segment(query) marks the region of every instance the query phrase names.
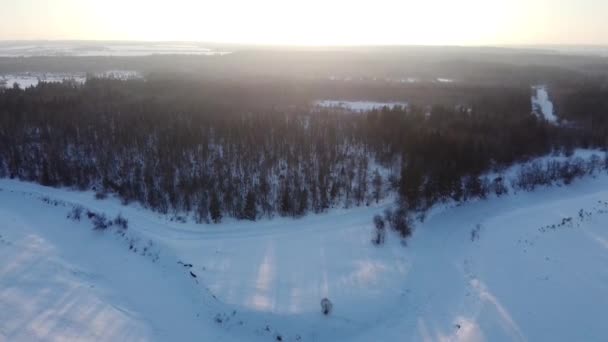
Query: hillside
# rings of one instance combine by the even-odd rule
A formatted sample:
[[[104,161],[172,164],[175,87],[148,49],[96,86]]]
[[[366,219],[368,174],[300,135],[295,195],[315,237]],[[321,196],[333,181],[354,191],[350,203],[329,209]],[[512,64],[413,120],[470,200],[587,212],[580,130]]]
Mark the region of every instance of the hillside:
[[[545,187],[532,192],[520,192],[454,206],[442,205],[433,209],[404,246],[396,235],[389,235],[385,246],[376,247],[371,244],[371,217],[392,203],[389,199],[375,206],[340,209],[299,219],[281,218],[249,222],[227,219],[219,226],[177,222],[133,204],[125,207],[116,199],[96,200],[93,192],[77,192],[4,179],[0,181],[0,259],[9,261],[0,264],[0,340],[70,340],[291,341],[384,340],[441,341],[508,341],[571,340],[599,341],[608,334],[602,312],[608,303],[607,272],[604,266],[608,260],[608,176],[604,173],[563,186]],[[113,226],[95,231],[86,211],[112,219],[119,214],[128,220],[128,229]],[[322,316],[319,301],[326,296],[335,306],[329,317]],[[83,206],[81,220],[73,219],[74,206]]]

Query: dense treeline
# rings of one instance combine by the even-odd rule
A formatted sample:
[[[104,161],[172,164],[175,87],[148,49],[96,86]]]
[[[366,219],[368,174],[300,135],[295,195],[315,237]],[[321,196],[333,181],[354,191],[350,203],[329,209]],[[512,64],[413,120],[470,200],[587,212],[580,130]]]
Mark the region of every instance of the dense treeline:
[[[608,153],[605,153],[603,158],[595,154],[587,160],[580,157],[566,159],[562,161],[558,160],[550,160],[543,162],[538,160],[528,164],[523,165],[518,171],[512,185],[516,189],[521,189],[525,191],[531,191],[540,186],[549,186],[555,184],[569,184],[575,179],[580,178],[586,175],[593,175],[600,171],[608,171]]]
[[[196,88],[189,82],[125,81],[94,79],[81,86],[69,83],[45,84],[24,90],[13,88],[0,91],[0,177],[14,177],[47,185],[94,189],[100,195],[115,193],[125,202],[137,202],[163,213],[193,213],[198,222],[219,222],[224,216],[253,220],[274,215],[298,216],[339,206],[346,207],[377,202],[395,189],[405,209],[416,210],[448,198],[458,200],[483,196],[487,186],[479,175],[490,168],[578,144],[578,135],[550,125],[531,114],[529,87],[489,90],[458,107],[420,107],[385,109],[360,115],[348,115],[296,106],[249,105],[251,100],[234,96],[230,103],[226,99],[240,90],[229,88],[219,100],[207,95],[218,91]],[[271,98],[263,98],[261,104],[273,103]],[[491,184],[498,190],[501,184]]]
[[[554,128],[530,114],[529,93],[527,89],[512,89],[499,92],[481,97],[469,107],[464,106],[450,110],[440,107],[433,108],[427,113],[413,109],[406,114],[399,112],[370,113],[367,117],[367,139],[378,153],[380,160],[396,155],[405,156],[398,186],[399,192],[409,209],[426,208],[436,202],[450,198],[458,201],[481,196],[480,174],[491,167],[511,164],[515,161],[546,153],[558,143],[553,132]]]
[[[608,145],[608,83],[604,81],[590,81],[579,84],[572,88],[567,90],[563,95],[558,97],[558,113],[562,119],[585,131],[585,139],[583,143],[586,145],[595,145],[603,146]]]
[[[545,82],[566,81],[579,77],[581,73],[589,75],[608,75],[608,61],[600,56],[577,56],[548,50],[471,47],[424,47],[420,46],[364,47],[330,47],[286,48],[250,46],[213,46],[220,51],[232,51],[233,53],[221,56],[171,55],[97,57],[45,56],[17,57],[0,57],[0,73],[31,72],[101,72],[109,70],[136,70],[145,74],[164,72],[218,79],[235,79],[252,78],[256,80],[262,77],[279,78],[286,80],[325,79],[332,76],[354,80],[362,78],[383,80],[387,78],[399,80],[411,77],[422,79],[434,79],[438,77],[452,78],[461,81],[489,84],[529,84],[541,80]],[[87,43],[86,49],[92,47]]]
[[[385,193],[384,175],[373,164],[362,140],[354,135],[359,120],[346,120],[340,115],[302,115],[295,112],[258,112],[236,111],[221,104],[211,104],[185,88],[168,88],[163,84],[94,80],[81,87],[71,84],[45,84],[25,90],[9,89],[0,94],[0,176],[17,177],[53,186],[72,186],[81,189],[94,188],[102,196],[106,192],[116,193],[126,202],[136,201],[161,212],[195,212],[198,220],[219,222],[223,216],[250,219],[277,214],[299,216],[311,211],[320,212],[330,207],[359,205],[379,200]]]

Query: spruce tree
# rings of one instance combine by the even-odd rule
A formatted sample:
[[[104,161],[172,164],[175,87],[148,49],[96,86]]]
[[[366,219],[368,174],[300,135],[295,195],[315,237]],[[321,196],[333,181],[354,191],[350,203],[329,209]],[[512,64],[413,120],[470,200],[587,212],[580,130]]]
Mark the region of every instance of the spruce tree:
[[[257,216],[256,200],[255,195],[252,191],[249,191],[246,197],[245,205],[243,211],[243,218],[248,220],[255,221]]]
[[[214,223],[220,223],[222,218],[220,203],[217,193],[213,190],[211,197],[211,199],[209,207],[209,213],[211,218]]]

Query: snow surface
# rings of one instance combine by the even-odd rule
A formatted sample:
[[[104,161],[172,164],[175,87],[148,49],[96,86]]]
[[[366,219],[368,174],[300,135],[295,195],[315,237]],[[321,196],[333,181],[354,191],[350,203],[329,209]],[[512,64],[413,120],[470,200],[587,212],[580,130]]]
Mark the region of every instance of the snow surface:
[[[404,247],[397,236],[389,235],[385,247],[373,247],[371,240],[371,217],[388,206],[388,202],[375,206],[338,210],[297,220],[280,218],[255,222],[228,221],[219,225],[181,224],[134,205],[122,206],[117,199],[95,200],[93,192],[78,192],[5,179],[0,182],[0,341],[36,340],[275,341],[279,335],[283,341],[601,341],[608,335],[605,319],[608,298],[608,174],[582,179],[567,187],[552,187],[453,206],[440,206],[432,210]],[[85,217],[79,222],[65,218],[75,203],[112,217],[120,213],[130,221],[126,234],[114,229],[103,232],[93,230]],[[334,311],[328,318],[320,314],[320,301],[325,296],[334,303]]]
[[[9,74],[0,75],[0,88],[4,87],[11,88],[16,82],[20,88],[24,89],[37,86],[39,82],[59,83],[65,80],[72,81],[82,85],[86,80],[87,76],[85,72],[63,73],[52,73],[30,72],[25,73]],[[125,80],[134,79],[139,79],[143,77],[140,72],[129,70],[109,70],[104,72],[94,73],[95,77]]]
[[[549,122],[554,124],[558,122],[558,119],[554,112],[553,104],[550,100],[546,85],[542,85],[538,86],[532,86],[535,93],[531,98],[533,110],[537,115],[541,116]]]
[[[315,101],[315,105],[319,107],[345,110],[359,112],[363,112],[370,111],[376,109],[381,109],[384,107],[393,108],[397,106],[407,107],[409,103],[405,102],[385,102],[363,101],[352,101],[330,100]]]

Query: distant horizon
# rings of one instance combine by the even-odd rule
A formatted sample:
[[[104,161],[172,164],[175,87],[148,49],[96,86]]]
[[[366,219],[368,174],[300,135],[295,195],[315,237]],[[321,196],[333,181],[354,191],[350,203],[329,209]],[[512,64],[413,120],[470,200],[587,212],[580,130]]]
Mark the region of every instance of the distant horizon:
[[[263,0],[255,2],[240,0],[213,1],[199,0],[129,0],[93,0],[89,1],[61,0],[50,2],[39,0],[4,2],[0,7],[4,16],[0,24],[0,40],[20,41],[25,40],[138,41],[159,42],[205,42],[223,44],[274,46],[385,46],[417,45],[428,46],[526,46],[533,45],[608,46],[608,26],[603,15],[608,12],[608,2],[596,0],[566,0],[556,3],[550,0],[465,0],[457,2],[447,0],[405,1],[390,0],[362,1],[335,0],[330,2],[318,0],[284,2],[279,0]]]
[[[383,44],[368,43],[364,44],[304,44],[264,43],[229,41],[199,40],[158,40],[136,39],[33,39],[0,39],[0,43],[27,43],[32,42],[67,43],[71,42],[92,43],[117,43],[121,44],[134,43],[155,43],[164,44],[175,43],[198,44],[238,45],[248,46],[273,47],[303,47],[307,48],[322,47],[444,47],[467,48],[508,48],[531,47],[580,47],[603,48],[608,48],[608,43],[589,43],[547,43],[501,44],[497,43],[479,44],[409,44],[405,43]]]

